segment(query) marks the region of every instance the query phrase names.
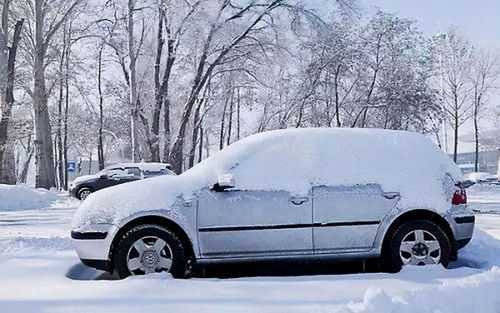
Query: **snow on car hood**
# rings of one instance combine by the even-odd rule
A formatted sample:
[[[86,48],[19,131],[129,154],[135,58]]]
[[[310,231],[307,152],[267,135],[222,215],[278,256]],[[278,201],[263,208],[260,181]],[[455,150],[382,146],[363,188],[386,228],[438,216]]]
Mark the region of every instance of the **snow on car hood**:
[[[116,224],[137,212],[142,211],[169,210],[172,206],[177,198],[186,192],[185,184],[182,183],[183,179],[178,176],[166,175],[128,183],[102,189],[89,195],[82,203],[77,210],[73,222],[73,228],[77,228],[89,224]]]
[[[139,211],[170,209],[178,197],[190,198],[201,188],[213,186],[217,181],[218,174],[234,174],[237,188],[243,190],[285,190],[297,195],[306,195],[313,186],[329,185],[334,186],[379,183],[385,192],[400,192],[401,199],[397,206],[402,209],[419,208],[428,208],[445,213],[450,207],[451,190],[455,182],[463,180],[462,174],[453,161],[426,137],[416,133],[371,129],[348,129],[313,128],[278,130],[252,135],[229,146],[178,176],[164,176],[107,188],[90,195],[82,204],[76,213],[74,225],[80,225],[84,223],[118,223],[123,219]]]
[[[74,179],[71,183],[75,184],[81,182],[86,181],[90,179],[96,179],[97,177],[97,175],[95,174],[93,175],[86,175],[80,176]]]

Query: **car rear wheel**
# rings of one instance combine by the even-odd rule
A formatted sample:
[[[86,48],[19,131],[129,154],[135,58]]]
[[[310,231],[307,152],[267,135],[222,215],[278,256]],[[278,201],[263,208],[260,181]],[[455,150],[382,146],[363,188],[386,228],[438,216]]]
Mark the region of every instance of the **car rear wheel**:
[[[82,201],[86,199],[93,191],[92,189],[84,187],[85,188],[81,188],[78,192],[78,199],[82,200]]]
[[[187,273],[188,258],[186,256],[185,250],[180,240],[177,235],[168,229],[159,225],[149,224],[135,227],[126,232],[118,244],[116,249],[115,258],[115,267],[120,278],[125,278],[131,275],[140,275],[163,272],[170,272],[174,278],[184,278]]]
[[[404,266],[414,265],[419,266],[437,264],[441,264],[446,267],[450,261],[451,251],[451,244],[449,239],[445,232],[436,224],[430,221],[422,220],[418,220],[405,223],[400,226],[390,235],[387,253],[385,257],[385,263],[389,272],[397,272]]]

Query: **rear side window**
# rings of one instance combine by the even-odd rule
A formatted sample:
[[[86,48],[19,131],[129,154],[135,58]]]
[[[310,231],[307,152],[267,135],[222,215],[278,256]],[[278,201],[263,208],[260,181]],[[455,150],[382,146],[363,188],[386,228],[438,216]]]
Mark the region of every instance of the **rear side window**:
[[[145,178],[170,174],[166,171],[168,170],[163,168],[162,169],[154,170],[145,170],[143,171],[144,177]]]

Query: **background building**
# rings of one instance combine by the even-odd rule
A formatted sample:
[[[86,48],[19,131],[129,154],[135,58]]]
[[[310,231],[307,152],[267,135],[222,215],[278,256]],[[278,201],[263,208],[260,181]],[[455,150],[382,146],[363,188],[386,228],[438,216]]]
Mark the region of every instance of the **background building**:
[[[500,155],[500,150],[489,150],[485,151],[480,151],[479,153],[478,172],[484,172],[494,174],[498,174],[498,167]],[[459,153],[457,156],[457,163],[460,168],[464,174],[474,172],[475,166],[475,152],[469,152],[467,153]],[[454,157],[451,154],[450,157]]]

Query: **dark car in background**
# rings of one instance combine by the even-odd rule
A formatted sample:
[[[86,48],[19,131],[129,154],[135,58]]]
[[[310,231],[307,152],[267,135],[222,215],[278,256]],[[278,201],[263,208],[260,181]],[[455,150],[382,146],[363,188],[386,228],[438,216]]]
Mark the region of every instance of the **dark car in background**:
[[[156,176],[165,175],[176,175],[170,168],[171,168],[170,164],[158,163],[122,163],[112,165],[93,175],[87,175],[81,176],[72,181],[69,187],[69,191],[70,195],[79,199],[83,200],[92,193],[98,190],[120,184],[143,179]]]

